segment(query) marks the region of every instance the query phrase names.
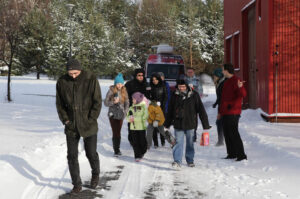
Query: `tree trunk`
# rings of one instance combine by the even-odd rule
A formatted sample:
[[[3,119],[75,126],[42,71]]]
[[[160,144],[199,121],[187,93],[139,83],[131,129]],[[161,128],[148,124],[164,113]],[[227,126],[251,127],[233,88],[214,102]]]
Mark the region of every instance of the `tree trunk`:
[[[190,50],[189,48],[190,54],[190,67],[193,68],[193,59],[192,52],[193,54],[192,49],[192,44],[193,46],[192,39],[192,34],[191,32],[190,39]]]
[[[38,66],[36,66],[37,78],[38,79],[40,79],[40,67]]]
[[[11,78],[11,71],[12,63],[10,63],[8,67],[9,68],[8,73],[8,77],[7,92],[7,98],[8,102],[11,102],[12,101],[11,96],[11,90],[10,86]]]

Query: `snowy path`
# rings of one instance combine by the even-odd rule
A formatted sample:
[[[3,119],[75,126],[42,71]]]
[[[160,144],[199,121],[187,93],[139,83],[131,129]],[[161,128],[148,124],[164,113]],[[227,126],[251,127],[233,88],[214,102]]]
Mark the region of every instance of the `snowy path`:
[[[111,130],[107,118],[107,108],[103,107],[99,120],[98,149],[101,167],[101,182],[97,189],[93,192],[84,187],[83,198],[135,198],[160,198],[164,199],[173,198],[220,198],[279,199],[283,198],[300,199],[300,192],[298,188],[300,181],[300,141],[299,124],[272,124],[262,121],[259,115],[259,110],[248,110],[243,112],[240,122],[240,131],[248,157],[247,161],[238,162],[221,159],[226,156],[225,147],[214,147],[217,137],[215,122],[216,110],[211,107],[215,99],[213,87],[206,86],[206,90],[209,95],[204,100],[210,122],[213,127],[210,132],[210,147],[201,147],[198,142],[195,146],[196,153],[195,158],[196,168],[186,167],[184,159],[181,171],[176,171],[171,167],[172,159],[172,150],[168,147],[151,148],[140,163],[136,163],[133,158],[133,151],[127,140],[127,126],[125,122],[122,129],[122,139],[121,148],[123,156],[117,158],[113,157],[113,151],[111,141]],[[25,199],[63,199],[68,198],[66,194],[72,187],[66,159],[66,143],[62,125],[58,120],[55,108],[55,81],[45,79],[40,81],[29,78],[14,78],[12,83],[14,103],[8,103],[0,100],[0,185],[1,189],[0,198]],[[81,140],[79,158],[82,180],[86,184],[90,179],[90,168],[83,149],[83,144]],[[105,97],[110,81],[100,81],[102,93]],[[5,90],[6,80],[0,77],[0,91]],[[198,137],[200,137],[201,127],[198,128]],[[5,94],[1,93],[2,100]]]

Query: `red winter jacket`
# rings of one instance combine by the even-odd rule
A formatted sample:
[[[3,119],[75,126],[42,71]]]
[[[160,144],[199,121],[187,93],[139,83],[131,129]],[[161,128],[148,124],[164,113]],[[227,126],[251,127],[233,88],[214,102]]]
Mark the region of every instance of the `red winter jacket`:
[[[242,104],[242,100],[246,95],[246,91],[243,85],[240,89],[238,86],[238,82],[239,78],[234,75],[230,78],[225,81],[222,91],[221,99],[220,114],[223,115],[240,115],[241,113]]]

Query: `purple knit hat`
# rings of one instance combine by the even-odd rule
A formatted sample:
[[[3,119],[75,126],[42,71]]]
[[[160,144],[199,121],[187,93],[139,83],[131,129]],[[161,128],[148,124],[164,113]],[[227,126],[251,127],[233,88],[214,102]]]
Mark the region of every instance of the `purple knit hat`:
[[[144,95],[143,94],[139,92],[135,92],[134,94],[133,92],[132,98],[135,99],[137,104],[138,104],[143,101]]]

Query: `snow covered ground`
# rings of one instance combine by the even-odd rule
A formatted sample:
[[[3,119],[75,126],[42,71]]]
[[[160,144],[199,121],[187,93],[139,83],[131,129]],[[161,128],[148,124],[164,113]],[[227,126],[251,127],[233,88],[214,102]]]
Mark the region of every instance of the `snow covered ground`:
[[[196,153],[195,158],[196,168],[189,168],[184,163],[180,171],[173,170],[171,166],[172,160],[172,155],[170,147],[160,147],[156,149],[150,149],[141,163],[136,163],[133,158],[133,151],[127,140],[127,127],[125,123],[122,129],[122,138],[121,149],[124,155],[118,158],[113,157],[113,151],[111,141],[111,131],[107,116],[107,108],[103,107],[99,120],[98,149],[101,165],[101,179],[108,179],[102,187],[97,190],[96,196],[110,199],[121,198],[125,199],[130,198],[219,198],[229,199],[242,198],[253,199],[300,198],[300,191],[298,187],[300,183],[300,135],[299,130],[300,124],[274,124],[265,122],[259,117],[260,110],[249,110],[243,111],[240,123],[240,131],[248,157],[246,161],[238,162],[221,158],[226,156],[225,147],[215,147],[217,136],[215,123],[216,109],[211,108],[215,99],[214,88],[210,85],[204,85],[205,93],[209,95],[203,99],[212,127],[210,134],[210,147],[205,147],[195,144]],[[57,198],[64,193],[69,192],[72,187],[66,159],[66,143],[62,125],[58,119],[55,106],[55,81],[44,78],[36,81],[33,76],[12,77],[12,103],[5,102],[7,77],[0,77],[0,199],[40,199]],[[90,181],[90,170],[81,141],[79,158],[80,162],[82,181]],[[112,81],[100,80],[103,98]],[[198,132],[199,136],[202,129],[200,125]]]

